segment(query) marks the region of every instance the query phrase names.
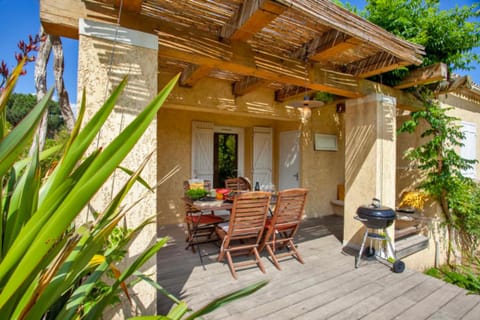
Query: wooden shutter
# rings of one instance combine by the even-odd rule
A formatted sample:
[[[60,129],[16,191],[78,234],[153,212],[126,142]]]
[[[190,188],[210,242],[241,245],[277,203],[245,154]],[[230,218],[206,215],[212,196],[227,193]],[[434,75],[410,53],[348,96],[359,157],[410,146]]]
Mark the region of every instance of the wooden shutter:
[[[213,158],[214,136],[214,123],[209,122],[192,121],[192,178],[208,180],[213,181]]]
[[[253,140],[253,177],[252,186],[254,186],[256,182],[259,182],[261,186],[265,186],[272,183],[272,128],[264,127],[254,127]]]

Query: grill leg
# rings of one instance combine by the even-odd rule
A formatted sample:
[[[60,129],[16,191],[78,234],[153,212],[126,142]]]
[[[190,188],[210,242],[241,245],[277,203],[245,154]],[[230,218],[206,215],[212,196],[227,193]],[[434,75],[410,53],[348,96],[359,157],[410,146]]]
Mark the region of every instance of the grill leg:
[[[361,258],[365,247],[365,243],[368,235],[368,228],[366,228],[362,242],[358,257],[357,258],[355,264],[355,268],[358,268],[360,261]]]
[[[395,251],[392,244],[391,240],[387,233],[387,231],[388,230],[384,229],[386,239],[393,258],[396,260],[396,256]],[[388,251],[386,255],[388,256]]]

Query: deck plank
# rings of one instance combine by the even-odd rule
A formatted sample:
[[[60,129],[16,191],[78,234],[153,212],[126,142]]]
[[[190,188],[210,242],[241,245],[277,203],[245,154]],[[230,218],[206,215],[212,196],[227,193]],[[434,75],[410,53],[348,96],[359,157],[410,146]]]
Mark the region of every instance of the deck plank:
[[[393,273],[390,268],[376,261],[362,261],[360,268],[354,268],[355,257],[342,252],[340,228],[338,224],[342,218],[334,216],[320,219],[311,219],[302,224],[297,240],[298,248],[306,264],[302,264],[292,257],[281,261],[282,271],[276,270],[265,251],[261,254],[266,270],[265,275],[256,267],[238,271],[238,280],[234,280],[226,263],[217,262],[218,247],[214,244],[202,245],[201,249],[211,254],[204,258],[204,266],[200,262],[199,255],[185,249],[184,232],[180,226],[164,226],[159,235],[169,235],[171,239],[166,247],[162,248],[157,255],[157,280],[165,289],[186,302],[193,310],[197,310],[218,297],[262,280],[269,280],[268,285],[251,295],[226,305],[202,317],[207,320],[226,319],[332,319],[336,320],[345,319],[442,319],[446,317],[468,320],[477,319],[480,311],[480,297],[474,295],[466,296],[466,291],[409,269],[400,274]],[[159,314],[166,314],[173,305],[170,300],[159,294],[157,307]]]
[[[480,302],[476,302],[478,303],[466,313],[461,319],[464,320],[478,320],[480,313]]]
[[[441,317],[442,317],[440,310],[442,306],[448,303],[458,295],[461,293],[464,294],[465,290],[455,286],[448,284],[446,284],[433,292],[423,300],[419,301],[395,319],[403,320],[401,319],[428,319],[435,315]]]
[[[435,317],[440,315],[445,317],[449,319],[460,319],[476,306],[479,304],[478,296],[472,295],[467,295],[463,290],[460,293],[446,304],[441,307],[438,313],[429,319],[439,319]],[[478,313],[476,314],[478,320],[480,318],[480,314]]]
[[[426,280],[423,274],[412,272],[407,270],[404,277],[400,274],[392,273],[387,277],[385,278],[383,283],[384,287],[383,290],[379,290],[375,292],[370,292],[365,298],[358,302],[349,306],[340,312],[330,317],[331,320],[340,320],[359,319],[373,312],[388,303],[396,303],[397,298],[409,290]]]

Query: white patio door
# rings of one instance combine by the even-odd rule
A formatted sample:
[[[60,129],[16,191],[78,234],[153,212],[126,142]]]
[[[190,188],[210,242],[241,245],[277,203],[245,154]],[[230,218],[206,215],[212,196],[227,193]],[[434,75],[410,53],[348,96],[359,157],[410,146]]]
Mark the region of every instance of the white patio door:
[[[213,169],[214,127],[214,123],[209,122],[192,121],[192,178],[208,180],[213,181]]]
[[[253,178],[252,182],[253,187],[257,181],[259,184],[264,186],[272,183],[272,128],[264,127],[254,127],[253,138]]]
[[[300,152],[300,131],[288,131],[280,133],[279,158],[279,183],[278,190],[283,190],[291,188],[298,188],[299,184]]]

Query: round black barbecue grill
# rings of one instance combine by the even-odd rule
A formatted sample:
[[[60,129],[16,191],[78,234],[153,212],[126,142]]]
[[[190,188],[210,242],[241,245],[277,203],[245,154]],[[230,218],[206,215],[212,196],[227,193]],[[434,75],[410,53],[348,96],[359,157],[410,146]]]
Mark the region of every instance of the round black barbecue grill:
[[[372,204],[367,206],[360,206],[357,210],[357,214],[360,219],[359,219],[367,228],[380,229],[389,227],[394,221],[396,217],[395,211],[388,207],[382,206],[377,207]]]
[[[356,260],[355,267],[358,267],[365,248],[365,243],[368,237],[370,240],[370,247],[367,247],[365,251],[367,256],[374,256],[380,261],[390,263],[394,272],[399,273],[403,272],[405,266],[403,262],[396,259],[396,257],[386,259],[380,256],[379,254],[375,255],[375,250],[373,247],[373,240],[380,240],[381,249],[387,249],[382,247],[385,242],[387,242],[391,252],[394,256],[394,250],[390,239],[388,236],[386,228],[392,225],[396,217],[395,211],[389,207],[381,206],[379,199],[373,199],[372,204],[358,207],[355,219],[360,221],[364,224],[366,228],[359,254]],[[378,231],[380,228],[381,232]]]

